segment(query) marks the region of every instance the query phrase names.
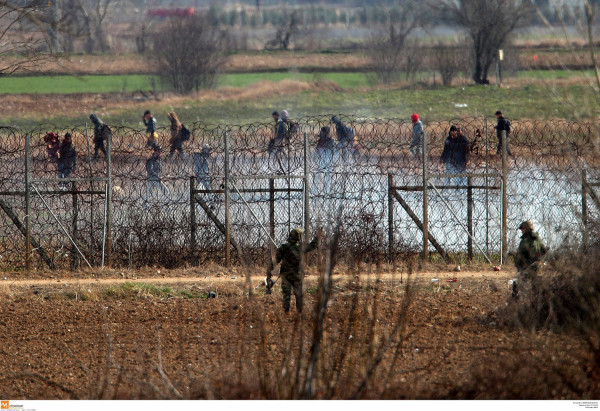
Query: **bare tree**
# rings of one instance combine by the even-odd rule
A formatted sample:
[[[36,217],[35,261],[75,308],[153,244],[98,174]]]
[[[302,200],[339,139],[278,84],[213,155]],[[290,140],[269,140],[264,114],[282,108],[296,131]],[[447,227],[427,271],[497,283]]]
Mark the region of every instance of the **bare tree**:
[[[230,41],[227,33],[211,23],[204,15],[182,18],[172,18],[166,21],[152,37],[152,52],[149,56],[151,66],[155,65],[159,76],[165,83],[171,85],[177,93],[188,93],[201,89],[214,87],[221,69],[226,62]]]
[[[47,4],[39,0],[16,2],[4,0],[0,0],[0,74],[9,74],[19,70],[27,70],[52,56],[52,42],[47,30],[49,26],[45,16]]]
[[[465,28],[472,40],[473,52],[473,66],[472,79],[478,84],[488,84],[488,71],[497,58],[498,52],[505,44],[510,34],[516,29],[523,26],[532,15],[533,9],[530,0],[433,0],[429,5],[445,13],[458,25]]]
[[[300,14],[297,9],[290,12],[284,10],[282,14],[281,19],[276,31],[275,38],[267,43],[267,48],[280,48],[284,50],[289,50],[292,38],[299,32],[300,18]]]
[[[105,52],[109,50],[110,46],[106,32],[105,27],[106,18],[110,9],[113,4],[113,0],[54,0],[60,2],[58,7],[60,15],[57,22],[58,30],[61,35],[61,43],[66,51],[73,51],[73,45],[74,39],[84,38],[84,52],[91,53],[98,51]]]
[[[368,44],[368,51],[373,69],[374,69],[378,78],[379,82],[386,84],[397,80],[399,74],[402,70],[403,66],[403,61],[407,59],[403,54],[407,38],[412,31],[419,27],[420,23],[419,15],[414,11],[419,9],[413,0],[401,2],[400,15],[393,19],[389,18],[389,22],[385,30],[378,30],[372,37]],[[420,53],[417,49],[412,53]]]
[[[596,58],[594,48],[594,42],[593,25],[596,13],[596,3],[592,1],[588,0],[584,0],[584,7],[586,19],[588,42],[590,50],[590,55],[592,63],[594,67],[596,80],[599,91],[600,91],[600,72]]]

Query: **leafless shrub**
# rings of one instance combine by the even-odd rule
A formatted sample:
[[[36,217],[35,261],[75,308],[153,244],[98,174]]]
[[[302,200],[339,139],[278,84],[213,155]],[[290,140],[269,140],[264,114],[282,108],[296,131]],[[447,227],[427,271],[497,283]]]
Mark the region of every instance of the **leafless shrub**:
[[[220,71],[226,61],[226,53],[230,39],[227,33],[211,23],[205,16],[196,16],[183,19],[170,18],[153,36],[153,51],[149,57],[149,64],[157,65],[157,72],[164,83],[172,87],[177,93],[187,93],[215,86]]]
[[[269,41],[265,46],[270,49],[275,49],[279,48],[284,50],[288,50],[291,44],[292,38],[298,34],[300,30],[300,20],[301,16],[298,10],[294,10],[290,11],[285,11],[281,14],[279,23],[275,34],[275,38]]]
[[[409,34],[420,25],[419,17],[413,13],[414,8],[411,2],[405,2],[397,19],[390,20],[386,30],[379,30],[374,33],[368,44],[368,51],[372,66],[380,83],[387,84],[398,80],[400,72],[408,67],[411,68],[413,64],[419,57],[418,50],[414,49],[409,53],[406,53],[405,48]]]
[[[444,86],[451,86],[453,80],[458,74],[464,66],[465,59],[466,57],[464,51],[459,47],[439,43],[433,50],[433,64],[435,69],[439,72]]]

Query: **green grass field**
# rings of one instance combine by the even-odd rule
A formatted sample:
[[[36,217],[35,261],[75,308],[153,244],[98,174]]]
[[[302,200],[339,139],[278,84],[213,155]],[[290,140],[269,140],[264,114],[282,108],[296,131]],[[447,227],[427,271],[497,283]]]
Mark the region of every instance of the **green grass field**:
[[[566,75],[571,72],[535,72],[539,79],[530,84],[501,88],[493,86],[477,86],[435,87],[422,84],[417,86],[389,88],[367,87],[372,79],[366,73],[328,73],[316,74],[294,73],[228,74],[221,77],[220,86],[244,87],[262,80],[278,81],[289,78],[312,82],[327,80],[335,81],[342,86],[342,91],[334,91],[327,89],[285,93],[274,97],[262,96],[253,99],[231,100],[210,99],[206,100],[186,99],[175,106],[167,102],[157,101],[148,102],[148,108],[155,112],[160,126],[166,126],[167,121],[164,112],[175,110],[183,122],[203,121],[209,123],[245,124],[253,122],[270,121],[270,113],[274,110],[287,109],[294,118],[309,115],[336,113],[351,114],[364,117],[399,118],[408,119],[412,112],[418,112],[424,120],[438,120],[485,115],[491,118],[496,110],[501,109],[511,119],[530,119],[563,118],[568,120],[597,119],[600,114],[600,94],[585,81],[580,84],[548,83],[543,80]],[[92,91],[97,92],[147,90],[152,86],[149,77],[141,75],[123,76],[85,76],[0,78],[0,93],[22,93],[26,91],[44,93]],[[102,118],[109,123],[139,127],[140,107],[103,109]],[[39,123],[39,113],[24,113],[17,116],[4,116],[3,124],[27,128]],[[48,122],[61,126],[83,125],[88,116],[81,113],[73,113],[44,119]]]
[[[161,86],[158,80],[150,76],[144,75],[98,75],[94,76],[40,76],[18,77],[0,77],[0,94],[59,94],[131,92],[156,88],[166,91],[170,88]],[[286,79],[293,79],[308,82],[327,80],[335,81],[341,88],[358,88],[369,84],[367,73],[320,73],[316,74],[285,72],[270,73],[226,74],[219,77],[219,86],[245,87],[258,82],[266,80],[276,82]]]
[[[22,94],[26,93],[39,94],[59,94],[92,93],[127,92],[142,90],[148,90],[152,88],[151,77],[144,75],[98,75],[94,76],[39,76],[17,77],[0,77],[0,94]]]
[[[150,90],[156,88],[163,91],[168,91],[169,87],[161,85],[157,79],[151,76],[135,74],[136,75],[105,75],[83,76],[56,76],[0,77],[0,94],[60,94],[130,92]],[[342,89],[354,89],[373,85],[374,74],[361,72],[339,73],[334,72],[322,73],[276,72],[272,73],[253,73],[225,74],[220,76],[218,86],[245,87],[264,80],[276,82],[286,79],[290,79],[308,82],[332,81],[338,84]],[[522,71],[517,73],[517,78],[543,80],[562,79],[572,77],[591,77],[595,74],[591,71],[547,70],[538,70],[536,71]],[[430,80],[430,73],[422,73],[419,78]]]
[[[491,119],[496,109],[502,109],[510,119],[534,119],[561,118],[572,120],[598,118],[599,96],[591,87],[577,85],[549,88],[542,85],[532,86],[528,85],[520,88],[503,89],[491,86],[477,86],[422,89],[418,90],[401,88],[391,90],[351,91],[334,92],[330,91],[305,91],[282,96],[232,102],[227,100],[207,100],[203,101],[189,100],[176,106],[157,101],[148,103],[148,107],[156,114],[159,126],[167,127],[166,111],[175,110],[184,123],[199,121],[214,124],[242,124],[271,121],[270,114],[273,110],[287,109],[292,117],[336,113],[350,114],[365,117],[396,118],[409,119],[411,113],[418,112],[425,121],[453,119],[484,115]],[[139,128],[140,107],[107,110],[102,118],[110,124],[116,124]],[[81,125],[88,119],[86,115],[46,118],[47,122],[62,127]],[[2,123],[27,128],[39,124],[39,117],[21,116],[13,118],[4,118]]]

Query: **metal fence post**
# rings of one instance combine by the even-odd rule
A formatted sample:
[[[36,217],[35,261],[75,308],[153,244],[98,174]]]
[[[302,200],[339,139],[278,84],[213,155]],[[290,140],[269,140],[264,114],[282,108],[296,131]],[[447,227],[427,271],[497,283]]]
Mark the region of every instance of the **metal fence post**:
[[[77,243],[78,233],[77,223],[78,217],[78,211],[77,186],[77,182],[72,182],[71,188],[72,190],[72,206],[73,210],[72,227],[72,233],[73,241]],[[73,269],[77,269],[79,265],[79,256],[75,247],[72,247],[72,259],[73,259],[72,263]]]
[[[502,238],[502,261],[506,261],[508,244],[507,243],[507,233],[508,229],[507,218],[507,188],[508,176],[507,145],[507,134],[505,130],[502,130],[502,183]]]
[[[424,262],[428,261],[429,254],[428,251],[429,244],[428,225],[428,164],[427,141],[428,137],[426,133],[424,133],[422,143],[422,158],[423,166],[422,164],[423,174],[423,241],[423,255],[422,255]]]
[[[584,253],[587,249],[588,243],[588,217],[587,194],[587,175],[585,170],[582,170],[582,217],[583,229],[582,238]]]
[[[224,140],[224,175],[225,179],[224,183],[224,187],[225,219],[225,263],[226,267],[230,267],[231,261],[231,248],[230,244],[231,234],[230,227],[231,223],[230,218],[230,207],[229,174],[229,137],[228,132],[224,132],[223,136]]]
[[[113,263],[112,254],[112,134],[109,133],[107,139],[107,173],[106,208],[106,243],[107,261],[107,265],[110,269]]]
[[[393,175],[390,173],[388,173],[388,258],[390,263],[394,262],[393,261],[394,237],[394,207],[392,194],[393,186]]]
[[[272,239],[275,239],[275,188],[274,179],[270,177],[269,182],[269,233]],[[275,257],[275,247],[271,241],[269,241],[270,248],[271,254],[272,261]]]
[[[308,241],[310,230],[310,220],[309,183],[309,154],[308,133],[305,132],[304,135],[304,194],[304,222],[305,242],[308,243]]]
[[[469,232],[468,239],[468,259],[471,263],[473,259],[473,238],[472,240],[473,232],[473,199],[472,178],[468,176],[467,201],[467,220],[468,234]]]
[[[484,117],[485,143],[485,187],[486,185],[485,194],[486,218],[486,252],[489,256],[489,195],[489,177],[488,179],[489,171],[489,145],[488,122],[487,117]]]
[[[31,223],[30,219],[31,207],[30,182],[30,170],[31,146],[30,135],[26,133],[25,138],[25,215],[25,228],[26,232],[25,237],[26,260],[25,258],[26,271],[31,271]]]
[[[190,180],[190,242],[190,264],[195,267],[196,263],[195,256],[196,250],[196,216],[195,195],[194,191],[195,187],[195,177],[191,175]]]

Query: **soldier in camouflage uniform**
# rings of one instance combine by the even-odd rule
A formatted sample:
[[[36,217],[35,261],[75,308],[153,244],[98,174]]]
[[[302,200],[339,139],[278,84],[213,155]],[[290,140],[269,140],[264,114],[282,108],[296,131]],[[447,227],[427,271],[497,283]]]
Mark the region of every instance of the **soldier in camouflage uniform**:
[[[512,297],[518,297],[518,293],[517,282],[526,282],[531,283],[532,291],[535,292],[538,279],[538,275],[541,265],[540,261],[547,250],[540,238],[538,233],[534,232],[534,227],[532,221],[524,221],[519,227],[522,233],[521,240],[516,254],[514,255],[515,265],[518,271],[518,276],[517,281],[513,281],[513,286]]]
[[[302,312],[302,277],[300,273],[300,265],[302,245],[302,230],[298,228],[294,228],[289,235],[288,242],[280,246],[276,252],[276,263],[282,262],[280,272],[282,283],[283,307],[285,312],[289,312],[292,288],[296,299],[296,307],[298,312]],[[318,239],[316,236],[303,251],[307,253],[318,247]]]

